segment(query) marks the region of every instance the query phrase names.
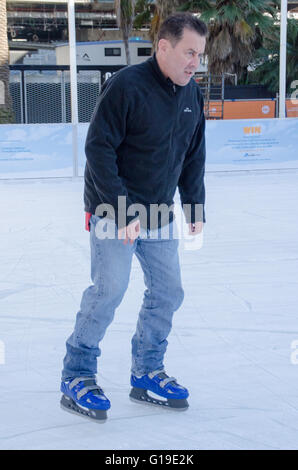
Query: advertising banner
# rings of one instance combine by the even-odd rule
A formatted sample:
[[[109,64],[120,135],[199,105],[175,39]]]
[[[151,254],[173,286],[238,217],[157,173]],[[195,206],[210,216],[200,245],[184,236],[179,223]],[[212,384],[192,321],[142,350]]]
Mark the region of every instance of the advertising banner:
[[[73,172],[72,149],[72,124],[23,124],[10,125],[2,124],[0,127],[0,178],[4,179],[15,178],[31,178],[72,176]]]
[[[237,170],[298,168],[298,153],[297,149],[298,119],[259,119],[257,120],[208,120],[206,123],[206,148],[207,150],[206,171],[220,171]],[[79,149],[79,175],[84,175],[85,155],[84,150],[85,138],[88,128],[88,124],[80,125],[79,133],[80,138]]]
[[[85,144],[89,123],[80,123],[78,129],[78,176],[83,176],[84,174],[85,163],[86,159],[85,154]]]
[[[266,169],[298,168],[297,136],[298,132],[298,118],[288,119],[232,120],[210,120],[206,122],[207,171],[220,171]],[[66,177],[73,177],[72,124],[30,124],[28,125],[0,125],[0,179],[21,178]],[[85,164],[85,142],[89,123],[83,123],[78,126],[77,152],[78,156],[78,176],[83,176]]]
[[[206,132],[207,162],[206,167],[207,171],[217,171],[238,170],[298,168],[297,136],[298,134],[298,119],[262,119],[260,120],[217,120],[207,121]]]

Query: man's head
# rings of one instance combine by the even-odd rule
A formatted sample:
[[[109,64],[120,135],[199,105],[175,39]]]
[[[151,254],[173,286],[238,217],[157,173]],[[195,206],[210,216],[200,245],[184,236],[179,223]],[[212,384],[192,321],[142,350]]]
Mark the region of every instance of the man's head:
[[[190,13],[177,13],[168,17],[161,26],[158,36],[158,40],[156,56],[160,67],[164,75],[170,78],[176,85],[184,86],[188,84],[195,71],[197,70],[201,56],[204,52],[206,42],[207,28],[206,24]]]

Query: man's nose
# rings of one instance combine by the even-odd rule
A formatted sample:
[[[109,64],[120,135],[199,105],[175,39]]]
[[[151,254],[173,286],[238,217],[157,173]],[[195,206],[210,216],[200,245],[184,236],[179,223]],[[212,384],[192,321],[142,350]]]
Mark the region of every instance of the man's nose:
[[[199,65],[200,59],[200,58],[196,56],[197,57],[193,57],[191,61],[190,66],[192,68],[195,70],[197,70]]]

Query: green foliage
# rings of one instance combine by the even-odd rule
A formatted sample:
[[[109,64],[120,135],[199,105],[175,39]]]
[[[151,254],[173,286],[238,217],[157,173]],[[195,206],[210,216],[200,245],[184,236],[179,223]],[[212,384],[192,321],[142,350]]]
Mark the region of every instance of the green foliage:
[[[271,91],[277,91],[279,87],[279,28],[276,24],[277,20],[277,14],[280,9],[280,0],[180,0],[177,4],[177,11],[201,12],[200,18],[208,24],[209,31],[206,48],[209,64],[209,71],[214,74],[229,73],[237,73],[239,83],[258,83],[265,84]],[[291,92],[290,86],[293,80],[298,80],[298,46],[297,42],[298,32],[297,20],[289,19],[288,24],[287,47],[287,93]],[[138,0],[136,4],[136,18],[133,26],[138,28],[156,21],[156,5],[163,2],[159,0],[154,6],[151,0]],[[247,72],[247,67],[250,63],[257,67],[254,72]]]
[[[134,26],[136,29],[140,29],[145,26],[150,25],[152,5],[150,1],[146,0],[137,0],[135,8],[135,13],[136,15],[134,21]]]
[[[276,17],[276,6],[272,0],[195,0],[184,3],[181,7],[184,11],[188,9],[201,12],[200,18],[207,23],[209,32],[206,47],[206,53],[208,56],[208,62],[209,72],[218,75],[226,72],[232,74],[236,73],[240,80],[246,77],[248,64],[251,62],[256,49],[260,44],[264,35],[268,33],[273,27],[274,21]]]
[[[137,14],[134,23],[134,27],[140,28],[146,25],[150,27],[149,35],[153,45],[153,50],[155,49],[156,45],[158,31],[161,24],[166,17],[173,12],[177,10],[181,3],[181,0],[155,0],[153,3],[153,0],[138,0],[136,4],[136,12]]]
[[[247,83],[260,83],[267,86],[272,92],[277,92],[279,89],[279,73],[280,45],[279,26],[275,26],[271,34],[264,38],[263,46],[257,51],[255,58],[256,69],[248,74]],[[286,73],[286,85],[287,93],[291,93],[291,84],[293,81],[298,79],[298,21],[295,19],[288,19],[287,28],[287,57],[286,62],[287,66]]]
[[[14,113],[11,109],[5,108],[0,108],[0,124],[11,124],[15,123],[15,118]]]

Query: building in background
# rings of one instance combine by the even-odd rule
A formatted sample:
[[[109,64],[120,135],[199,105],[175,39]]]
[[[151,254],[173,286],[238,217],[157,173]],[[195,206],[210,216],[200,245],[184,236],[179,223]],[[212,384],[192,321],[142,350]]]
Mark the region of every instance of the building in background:
[[[39,123],[70,122],[70,89],[68,43],[67,3],[63,0],[32,1],[24,0],[7,0],[11,72],[10,83],[17,123]],[[78,0],[75,7],[77,48],[79,116],[79,122],[88,122],[92,113],[103,82],[113,73],[126,64],[125,53],[120,31],[117,27],[113,1],[100,1]],[[235,86],[226,87],[225,76],[212,76],[207,73],[207,56],[201,59],[196,78],[203,92],[205,100],[205,111],[207,119],[213,119],[249,117],[243,111],[241,115],[231,115],[226,111],[233,106],[233,112],[238,105],[236,100],[260,100],[266,99],[270,101],[265,103],[258,102],[258,113],[255,117],[272,117],[277,114],[275,103],[275,96],[267,95],[265,87],[255,86],[239,87],[235,78]],[[133,31],[130,43],[133,64],[139,63],[147,59],[151,52],[151,43],[148,36],[148,28],[140,31]],[[287,0],[291,16],[297,15],[298,1]],[[287,109],[287,117],[297,116],[297,110]],[[248,112],[253,108],[248,102]]]
[[[53,41],[65,41],[67,38],[67,0],[7,0],[8,35],[11,42],[19,40],[31,42],[41,42],[45,43]],[[114,9],[114,0],[75,0],[76,35],[78,41],[92,41],[121,39],[117,25],[116,16]],[[298,1],[288,0],[288,8],[292,17],[297,17],[298,13]],[[144,31],[137,31],[135,35],[149,40],[148,31],[145,27]]]
[[[67,2],[64,0],[47,0],[43,1],[37,0],[30,1],[26,0],[7,0],[8,37],[11,42],[22,41],[45,43],[56,41],[65,41],[68,36],[67,9]],[[77,0],[75,4],[76,32],[78,41],[89,41],[108,39],[120,39],[119,31],[117,25],[113,1],[99,0],[101,1]]]
[[[25,0],[7,0],[8,34],[10,53],[10,64],[47,65],[56,65],[56,45],[65,45],[68,39],[67,1],[63,0],[48,0],[44,1],[36,0],[31,1]],[[78,43],[122,40],[122,36],[117,25],[113,1],[102,0],[98,1],[82,0],[75,1],[76,36]],[[149,41],[148,29],[144,29],[132,32],[131,36],[145,41]],[[106,64],[126,64],[122,59],[122,46],[121,55],[113,56],[121,61],[114,60],[112,54],[108,58]],[[88,64],[86,59],[83,64]],[[58,64],[62,63],[59,58]],[[140,62],[139,58],[135,63]]]
[[[124,44],[122,40],[112,40],[110,41],[82,42],[77,42],[77,65],[126,65],[126,57],[124,48]],[[131,56],[131,63],[136,64],[140,63],[148,59],[152,53],[152,45],[151,41],[136,37],[132,37],[129,41],[129,45]],[[56,65],[69,65],[69,48],[68,43],[64,44],[58,44],[56,47]],[[197,72],[207,72],[207,63],[205,59],[201,58],[199,67]]]

